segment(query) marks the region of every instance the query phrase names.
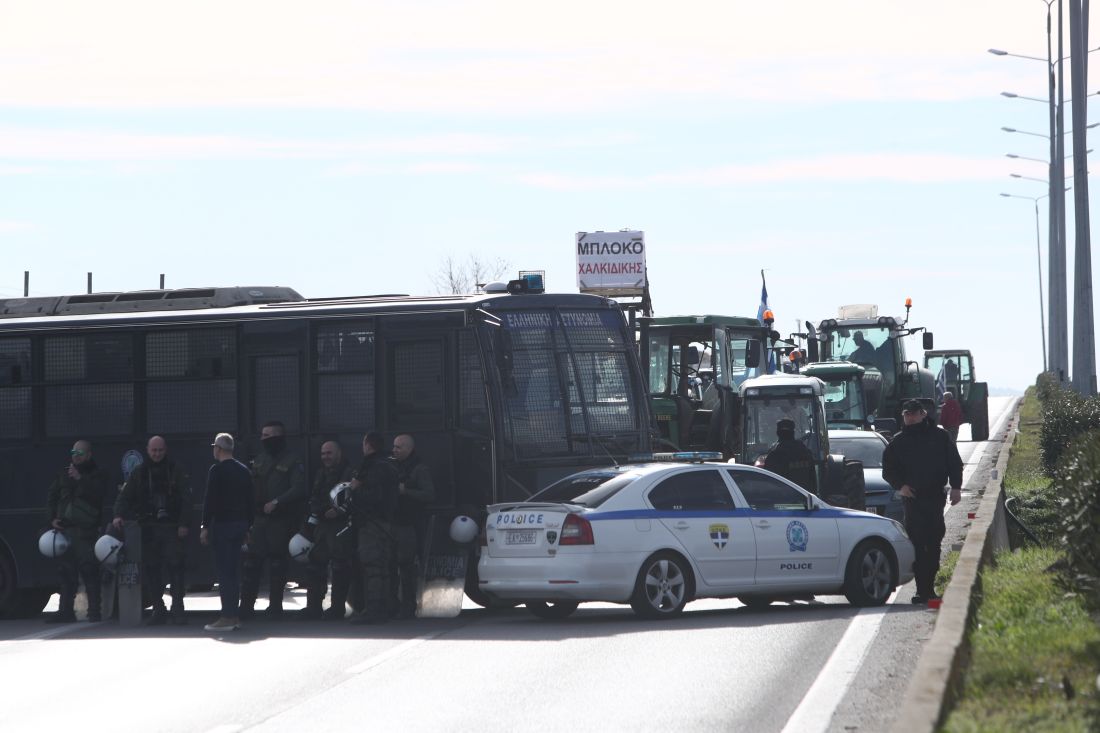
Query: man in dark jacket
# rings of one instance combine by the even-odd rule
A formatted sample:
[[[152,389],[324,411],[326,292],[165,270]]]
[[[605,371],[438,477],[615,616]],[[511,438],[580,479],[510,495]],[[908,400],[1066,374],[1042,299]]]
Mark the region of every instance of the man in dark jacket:
[[[237,630],[240,626],[239,613],[240,587],[238,569],[242,544],[253,519],[253,485],[250,470],[234,458],[235,441],[232,435],[219,432],[211,445],[215,462],[208,472],[206,493],[204,499],[200,542],[204,545],[213,544],[221,604],[221,615],[217,620],[205,626],[205,630],[217,632]]]
[[[74,603],[80,577],[84,581],[88,603],[88,621],[101,621],[101,586],[98,563],[94,553],[94,546],[99,534],[102,508],[108,487],[108,475],[96,465],[92,455],[92,444],[85,440],[77,440],[70,452],[71,463],[58,474],[48,491],[48,514],[51,526],[65,534],[71,545],[58,559],[58,570],[60,578],[60,600],[58,612],[46,618],[50,622],[75,622]]]
[[[905,528],[915,548],[915,564],[916,595],[912,599],[913,603],[923,603],[936,597],[934,582],[940,563],[940,547],[945,534],[944,509],[946,501],[944,485],[950,483],[950,501],[953,506],[960,501],[963,464],[955,444],[944,430],[927,422],[925,407],[917,400],[908,400],[903,405],[903,429],[884,450],[882,476],[903,498]]]
[[[396,614],[399,619],[415,616],[418,579],[417,565],[418,553],[424,533],[428,506],[435,498],[434,484],[430,470],[415,451],[415,443],[411,435],[403,434],[395,438],[392,453],[398,476],[398,502],[394,522],[394,534],[396,542],[396,561],[399,584],[399,603]]]
[[[191,523],[192,501],[189,478],[186,472],[168,456],[166,442],[161,436],[154,436],[147,442],[147,461],[130,473],[115,502],[113,525],[120,531],[125,520],[139,520],[142,532],[142,561],[146,591],[153,601],[153,614],[147,621],[147,625],[163,625],[168,615],[163,599],[166,582],[171,584],[172,603],[171,616],[173,623],[181,625],[186,623],[184,611],[186,545]]]
[[[385,456],[383,436],[376,432],[369,432],[364,438],[362,448],[364,458],[352,482],[352,514],[357,533],[359,559],[362,569],[365,606],[363,612],[352,619],[353,623],[375,624],[387,621],[390,613],[390,568],[394,552],[394,531],[392,523],[398,502],[397,471]]]
[[[252,469],[254,483],[255,517],[244,557],[240,609],[241,618],[248,618],[253,615],[264,562],[269,563],[269,603],[266,613],[269,618],[280,618],[288,570],[288,544],[304,514],[304,507],[308,494],[304,465],[286,445],[284,424],[276,420],[263,425],[261,432],[262,453],[253,460]]]
[[[808,447],[794,437],[795,423],[790,419],[779,419],[776,426],[777,441],[770,449],[765,459],[763,467],[797,484],[808,491],[816,492],[814,457]]]
[[[351,480],[353,473],[336,441],[327,441],[322,444],[320,454],[322,466],[318,470],[312,485],[309,499],[310,515],[302,533],[314,542],[308,561],[307,607],[301,613],[302,619],[313,620],[327,618],[337,620],[345,618],[346,604],[351,578],[351,563],[354,539],[347,525],[347,519],[333,507],[330,492],[337,484]],[[328,574],[331,566],[332,588],[331,604],[327,612],[322,610],[322,603],[328,589]]]

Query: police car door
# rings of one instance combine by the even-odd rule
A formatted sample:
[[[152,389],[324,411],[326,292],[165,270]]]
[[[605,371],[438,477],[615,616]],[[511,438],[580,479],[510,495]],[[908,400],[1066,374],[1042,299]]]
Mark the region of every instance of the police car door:
[[[649,491],[648,500],[657,511],[659,520],[694,560],[701,576],[700,582],[710,587],[744,587],[752,584],[755,562],[753,531],[745,512],[736,510],[729,488],[717,466],[691,466],[665,478]]]
[[[750,508],[751,522],[756,542],[757,561],[755,575],[757,585],[806,585],[838,577],[839,535],[837,520],[829,510],[806,511],[804,494],[780,479],[759,471],[730,468],[728,472]]]

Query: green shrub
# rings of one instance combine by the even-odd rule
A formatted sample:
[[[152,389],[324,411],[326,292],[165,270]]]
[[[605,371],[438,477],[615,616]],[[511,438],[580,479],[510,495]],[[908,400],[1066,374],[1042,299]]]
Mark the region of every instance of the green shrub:
[[[1044,469],[1050,477],[1054,477],[1061,462],[1062,453],[1079,435],[1095,428],[1100,428],[1100,397],[1084,397],[1066,388],[1047,387],[1039,390],[1041,394],[1045,392],[1043,403],[1043,418],[1040,436],[1040,449],[1042,454]]]
[[[1064,542],[1071,578],[1075,586],[1088,596],[1093,606],[1100,606],[1100,430],[1093,430],[1080,436],[1062,453],[1063,465],[1056,474],[1055,485],[1062,503]]]

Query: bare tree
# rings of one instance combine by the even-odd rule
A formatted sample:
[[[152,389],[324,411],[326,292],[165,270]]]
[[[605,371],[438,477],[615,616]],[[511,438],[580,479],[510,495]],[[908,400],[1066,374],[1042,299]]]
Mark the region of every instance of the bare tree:
[[[431,277],[437,292],[444,294],[469,294],[477,292],[487,283],[500,278],[510,267],[509,262],[499,257],[492,257],[471,253],[464,261],[456,259],[453,255],[449,255],[444,259],[439,268]]]

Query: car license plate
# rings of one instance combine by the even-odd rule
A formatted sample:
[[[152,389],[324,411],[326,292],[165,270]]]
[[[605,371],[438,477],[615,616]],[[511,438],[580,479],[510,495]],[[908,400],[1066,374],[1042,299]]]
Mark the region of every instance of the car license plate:
[[[535,544],[536,538],[536,530],[512,530],[505,533],[505,545],[528,545]]]

